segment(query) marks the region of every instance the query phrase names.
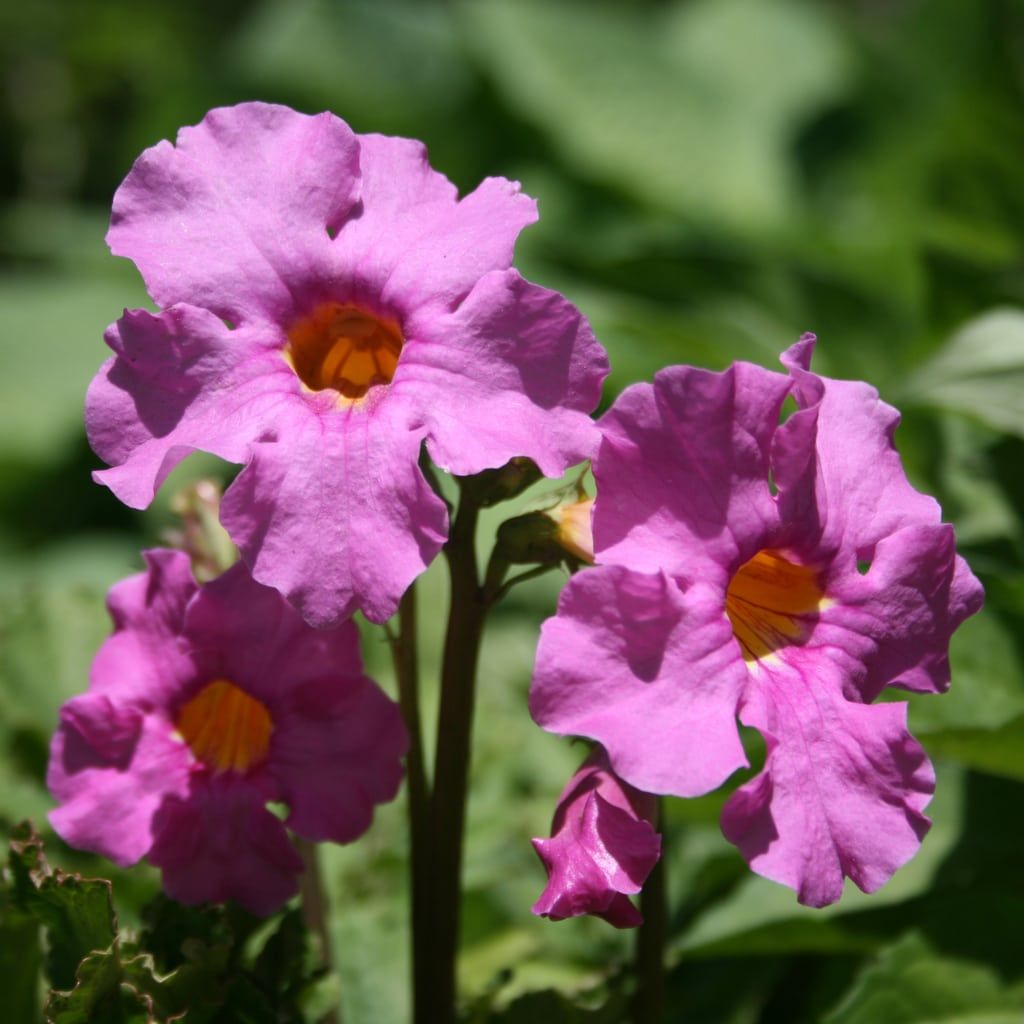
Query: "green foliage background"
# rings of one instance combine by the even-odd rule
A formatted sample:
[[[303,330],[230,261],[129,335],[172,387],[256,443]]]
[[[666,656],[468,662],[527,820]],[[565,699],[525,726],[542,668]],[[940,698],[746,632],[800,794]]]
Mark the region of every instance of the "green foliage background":
[[[579,303],[610,352],[614,369],[604,399],[671,362],[723,367],[738,357],[768,363],[805,329],[820,334],[817,370],[869,380],[905,414],[897,439],[913,481],[938,495],[989,595],[986,608],[954,641],[954,688],[947,697],[912,699],[911,725],[938,763],[935,825],[919,856],[873,898],[852,891],[825,912],[801,909],[790,892],[751,875],[716,827],[723,794],[668,805],[672,956],[669,1020],[705,1024],[1007,1024],[1024,1021],[1024,677],[1024,118],[1024,8],[1012,0],[632,0],[208,0],[38,0],[0,7],[0,828],[30,816],[44,830],[49,801],[41,780],[59,703],[85,687],[90,658],[108,629],[102,599],[107,585],[140,567],[138,552],[169,526],[168,487],[149,512],[131,515],[88,478],[95,465],[80,426],[83,390],[104,356],[101,331],[124,308],[148,303],[133,268],[107,254],[102,241],[112,192],[140,150],[218,105],[255,97],[340,114],[358,130],[413,135],[428,142],[434,164],[467,190],[489,173],[517,178],[540,202],[542,219],[520,241],[519,267]],[[484,651],[470,813],[462,971],[470,1021],[615,1021],[631,939],[589,919],[553,925],[528,914],[544,880],[528,839],[546,832],[555,797],[582,753],[531,725],[524,705],[538,622],[551,611],[562,579],[549,577],[518,589],[494,619]],[[354,847],[324,851],[346,1021],[397,1024],[407,1018],[403,807],[399,800]],[[10,1024],[39,1019],[34,926],[0,899],[0,983]],[[127,942],[158,885],[149,868],[120,872],[45,835],[50,858],[65,869],[111,879]],[[431,706],[445,596],[441,572],[425,577],[423,651]],[[379,631],[366,630],[366,659],[386,686],[391,674]],[[232,469],[194,459],[175,479]]]

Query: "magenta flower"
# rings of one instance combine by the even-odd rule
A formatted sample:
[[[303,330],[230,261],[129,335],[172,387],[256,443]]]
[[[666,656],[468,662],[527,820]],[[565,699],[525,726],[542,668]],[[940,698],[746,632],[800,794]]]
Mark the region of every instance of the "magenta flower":
[[[602,748],[596,747],[564,789],[556,807],[550,839],[533,839],[533,844],[549,875],[549,883],[532,909],[535,914],[557,920],[588,913],[601,917],[618,928],[637,927],[643,920],[627,894],[637,894],[660,856],[661,842],[653,827],[657,809],[655,796],[635,790],[615,775]]]
[[[374,805],[393,799],[401,782],[407,738],[398,708],[362,671],[356,628],[351,622],[331,631],[313,630],[275,591],[255,583],[241,563],[202,588],[194,582],[186,554],[157,549],[146,553],[147,570],[112,587],[107,603],[116,627],[93,662],[89,691],[66,702],[52,746],[47,782],[59,805],[49,816],[54,828],[70,845],[98,852],[124,867],[146,857],[161,869],[169,895],[185,903],[233,899],[254,913],[268,914],[295,892],[301,864],[281,821],[265,807],[269,800],[288,805],[287,826],[307,840],[353,841],[370,826]]]
[[[598,401],[608,361],[580,313],[560,295],[525,281],[510,266],[516,236],[537,217],[535,203],[512,182],[491,177],[460,201],[450,181],[430,168],[423,144],[406,139],[356,134],[329,112],[309,117],[280,106],[251,103],[211,111],[200,124],[144,152],[116,194],[108,242],[115,253],[133,259],[162,312],[128,311],[105,335],[114,353],[89,389],[86,416],[91,445],[111,467],[95,476],[131,507],[144,508],[173,466],[199,448],[246,467],[224,498],[222,520],[257,580],[281,590],[314,625],[334,624],[359,607],[375,622],[389,618],[410,581],[435,557],[447,534],[446,509],[417,468],[422,443],[438,466],[463,476],[527,455],[550,477],[591,455],[599,435],[587,414]]]
[[[886,686],[940,693],[949,685],[948,643],[952,632],[982,605],[982,589],[954,548],[953,528],[941,522],[938,504],[909,485],[891,439],[899,417],[867,384],[822,378],[808,371],[815,338],[808,334],[782,357],[788,376],[739,362],[722,374],[675,366],[624,392],[600,424],[604,435],[595,466],[599,494],[593,511],[597,568],[576,575],[543,630],[530,706],[537,722],[555,733],[587,736],[605,745],[616,773],[641,790],[687,797],[709,792],[746,763],[735,719],[762,732],[768,749],[764,771],[734,794],[723,811],[722,828],[757,872],[796,889],[801,902],[818,907],[839,899],[844,876],[871,893],[914,854],[931,823],[923,813],[933,791],[934,773],[923,750],[907,731],[905,703],[871,704]],[[780,426],[780,411],[790,395],[798,409]]]

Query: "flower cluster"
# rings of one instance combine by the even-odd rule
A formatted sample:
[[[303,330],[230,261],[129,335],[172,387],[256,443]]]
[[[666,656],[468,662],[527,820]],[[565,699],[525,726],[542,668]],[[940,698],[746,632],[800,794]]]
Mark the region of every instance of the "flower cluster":
[[[487,603],[505,593],[504,569],[516,563],[579,568],[542,631],[529,707],[542,728],[597,744],[560,796],[550,838],[533,841],[550,879],[534,910],[555,920],[591,912],[622,928],[641,922],[632,900],[660,857],[656,794],[692,797],[714,790],[747,763],[737,723],[758,729],[767,743],[764,768],[727,800],[721,828],[758,873],[795,888],[800,902],[819,907],[839,899],[845,878],[872,892],[914,853],[927,829],[934,774],[898,703],[874,703],[886,687],[939,693],[949,685],[948,640],[983,597],[934,501],[910,487],[892,441],[898,417],[867,384],[827,379],[809,370],[815,339],[807,334],[783,355],[784,374],[739,362],[721,374],[678,365],[626,390],[597,424],[591,419],[609,364],[584,317],[562,296],[525,280],[511,267],[515,239],[537,211],[515,182],[491,177],[462,199],[414,140],[355,134],[335,115],[304,116],[282,106],[249,103],[210,112],[200,124],[143,152],[115,196],[108,244],[136,264],[159,311],[128,310],[105,334],[113,354],[90,386],[85,413],[90,442],[109,467],[95,476],[131,507],[145,508],[177,462],[199,449],[244,466],[220,506],[220,519],[243,561],[200,586],[184,552],[149,551],[146,571],[111,590],[114,633],[97,655],[88,692],[65,704],[50,756],[49,785],[59,804],[51,820],[64,839],[127,865],[145,857],[162,869],[167,892],[185,902],[234,899],[256,913],[268,913],[295,892],[302,863],[287,835],[349,843],[369,827],[375,805],[395,797],[409,740],[397,707],[362,671],[353,612],[383,623],[448,538],[448,508],[422,467],[426,459],[462,479],[480,507],[591,458],[598,492],[505,522],[491,568],[479,587],[469,536],[468,584],[453,594],[453,612],[474,651]],[[471,678],[458,698],[471,709]],[[468,593],[476,610],[454,607]],[[283,822],[267,804],[287,806]]]

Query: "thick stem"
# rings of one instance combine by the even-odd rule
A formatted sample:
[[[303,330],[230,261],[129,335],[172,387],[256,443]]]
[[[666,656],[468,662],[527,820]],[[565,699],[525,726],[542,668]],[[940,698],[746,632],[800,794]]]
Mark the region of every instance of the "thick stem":
[[[632,1020],[634,1024],[660,1024],[664,1017],[665,1001],[664,962],[668,931],[668,905],[665,863],[665,836],[662,824],[662,853],[645,882],[640,898],[640,909],[644,920],[636,934],[635,965],[637,988],[634,998]],[[659,799],[657,822],[663,822],[662,803]]]
[[[479,580],[475,546],[475,537],[479,508],[464,487],[445,551],[449,568],[451,595],[441,674],[441,697],[431,813],[434,925],[435,1004],[430,1024],[450,1024],[455,1020],[456,976],[461,896],[460,881],[477,664],[486,610],[486,606]]]
[[[419,697],[419,669],[417,647],[417,600],[414,583],[403,596],[399,610],[399,632],[391,642],[401,707],[410,742],[407,758],[407,774],[411,907],[411,941],[414,1024],[430,1024],[432,1003],[431,990],[436,975],[432,968],[433,943],[432,878],[429,842],[429,794],[425,770]]]
[[[321,962],[329,971],[334,970],[333,952],[329,926],[329,910],[320,870],[316,843],[297,838],[297,847],[304,864],[304,869],[300,881],[300,897],[303,920],[308,930],[317,936],[319,942]],[[322,1016],[320,1024],[342,1024],[342,1014],[339,1006]]]

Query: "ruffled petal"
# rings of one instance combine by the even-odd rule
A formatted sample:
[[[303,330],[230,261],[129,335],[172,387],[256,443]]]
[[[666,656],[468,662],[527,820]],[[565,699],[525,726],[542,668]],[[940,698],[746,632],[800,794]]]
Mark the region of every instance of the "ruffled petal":
[[[308,117],[281,106],[255,102],[210,111],[198,126],[182,128],[174,146],[165,140],[142,153],[115,195],[108,243],[114,253],[135,261],[154,300],[162,307],[183,302],[207,308],[237,324],[257,317],[283,324],[296,312],[296,295],[325,272],[330,260],[330,230],[337,231],[360,198],[359,142],[346,124],[330,112]]]
[[[190,762],[186,746],[171,737],[169,724],[154,717],[142,718],[138,713],[90,694],[74,699],[62,710],[61,723],[52,741],[46,784],[60,805],[48,815],[54,830],[71,846],[100,853],[122,867],[133,864],[148,853],[154,838],[154,817],[167,799],[187,793]],[[111,712],[113,720],[104,727],[101,714],[105,708]]]
[[[984,598],[982,586],[956,552],[953,526],[939,524],[907,527],[881,540],[876,547],[874,560],[865,576],[852,570],[830,586],[831,603],[814,634],[814,643],[837,654],[842,651],[849,662],[848,676],[857,686],[848,696],[871,701],[888,685],[921,692],[942,693],[950,683],[949,646],[952,635],[965,619],[980,609]]]
[[[370,135],[359,136],[364,198],[358,214],[341,229],[331,256],[338,271],[353,282],[356,291],[376,295],[383,306],[405,316],[428,305],[438,313],[454,309],[486,273],[510,267],[516,239],[523,228],[537,220],[536,202],[521,192],[519,183],[500,178],[486,178],[476,189],[460,200],[447,178],[429,167],[425,147],[411,140]]]
[[[596,406],[608,368],[607,357],[581,313],[561,295],[525,281],[516,271],[493,271],[481,279],[455,312],[439,317],[417,317],[409,326],[410,340],[403,356],[403,380],[427,427],[428,447],[435,463],[456,474],[467,475],[504,464],[515,456],[528,455],[547,476],[557,476],[595,452],[599,435],[588,413]]]
[[[844,877],[849,877],[865,892],[877,891],[917,850],[931,823],[923,813],[934,789],[934,772],[923,750],[906,729],[906,704],[863,705],[843,699],[826,658],[812,659],[810,652],[800,669],[790,665],[777,671],[762,668],[759,693],[743,705],[741,720],[764,734],[768,751],[764,771],[732,795],[722,813],[722,829],[757,873],[795,889],[802,904],[819,907],[835,902],[841,897]]]
[[[664,574],[644,575],[612,566],[584,570],[573,578],[563,592],[556,616],[544,622],[530,697],[530,711],[538,725],[556,734],[585,736],[604,744],[615,772],[638,790],[692,797],[713,790],[746,761],[734,716],[748,676],[724,611],[723,594],[705,585],[696,585],[684,593]]]
[[[391,411],[394,403],[366,401],[321,417],[311,415],[295,423],[281,443],[254,445],[252,460],[224,496],[221,511],[222,522],[240,549],[256,580],[280,590],[313,626],[334,625],[359,607],[370,620],[382,623],[394,613],[403,592],[439,551],[447,534],[447,511],[417,467],[421,436]]]
[[[108,696],[118,704],[149,708],[163,705],[195,671],[195,661],[190,651],[179,640],[188,604],[198,589],[192,574],[190,561],[185,552],[156,549],[142,553],[148,569],[114,585],[108,594],[107,605],[116,630],[104,643],[93,662],[90,672],[90,691]]]
[[[769,486],[769,449],[781,406],[791,387],[788,378],[750,364],[737,363],[721,374],[678,365],[658,372],[653,385],[639,384],[625,390],[599,424],[603,437],[594,468],[599,493],[594,510],[595,553],[599,562],[622,564],[641,571],[663,570],[674,576],[699,579],[707,572],[741,564],[755,553],[765,535],[776,527],[779,517]]]
[[[283,799],[291,809],[286,823],[298,834],[313,841],[351,842],[369,828],[375,805],[392,800],[398,791],[404,772],[401,759],[408,749],[408,738],[399,708],[368,677],[339,675],[310,680],[274,703],[275,729],[272,739],[269,766]]]
[[[141,309],[129,312],[109,329],[105,339],[118,355],[106,363],[91,384],[86,401],[86,426],[92,448],[113,468],[94,474],[96,480],[110,487],[121,501],[136,509],[146,507],[165,478],[180,461],[195,450],[204,450],[232,462],[244,462],[255,439],[275,435],[284,405],[301,401],[297,379],[278,351],[266,345],[252,329],[229,330],[214,314],[189,306],[176,306],[157,315]]]
[[[187,796],[167,801],[154,823],[156,838],[148,859],[162,870],[164,887],[170,897],[187,904],[233,900],[255,915],[267,916],[297,892],[302,861],[289,840],[283,825],[263,805],[263,799],[255,787],[243,779],[222,777],[195,785]]]
[[[240,562],[202,588],[188,608],[185,630],[190,645],[207,652],[216,652],[218,671],[275,710],[293,688],[323,676],[326,668],[341,678],[362,676],[362,664],[357,626],[350,620],[331,630],[313,630],[275,589],[257,583]]]
[[[870,559],[877,542],[907,525],[939,523],[942,515],[936,500],[915,490],[908,481],[892,438],[900,419],[898,411],[880,400],[876,389],[860,381],[839,381],[818,376],[807,369],[813,349],[813,336],[807,336],[781,356],[794,381],[793,393],[799,407],[808,413],[782,425],[772,456],[780,510],[790,532],[798,538],[815,538],[819,551],[844,552],[849,560]]]

